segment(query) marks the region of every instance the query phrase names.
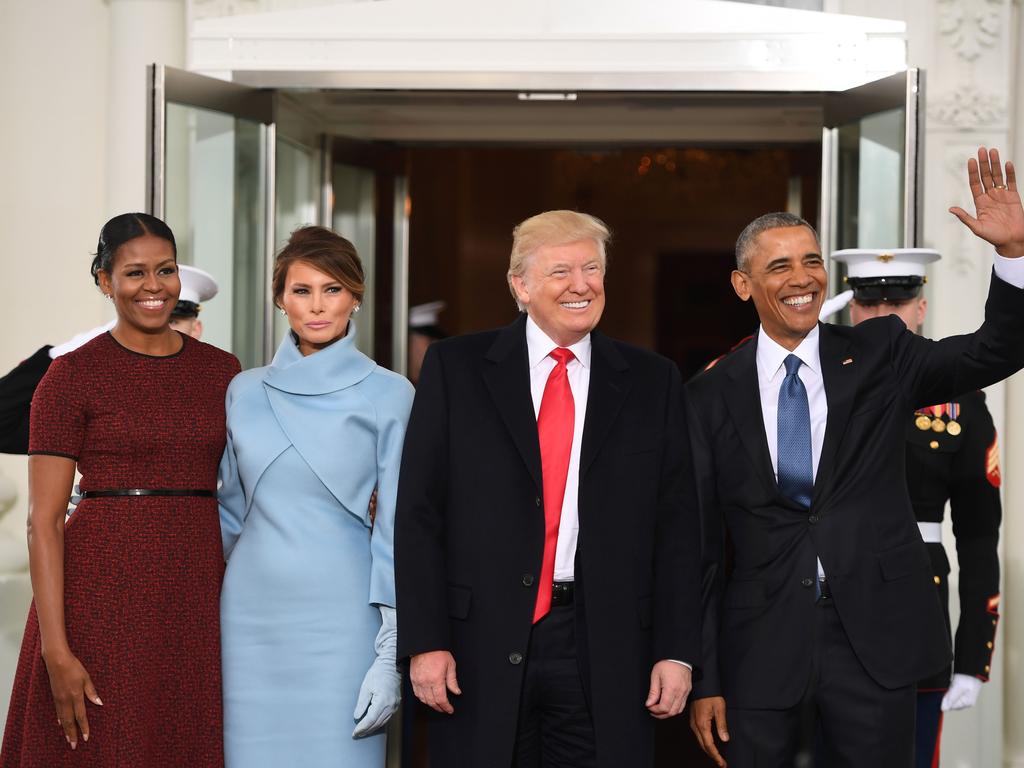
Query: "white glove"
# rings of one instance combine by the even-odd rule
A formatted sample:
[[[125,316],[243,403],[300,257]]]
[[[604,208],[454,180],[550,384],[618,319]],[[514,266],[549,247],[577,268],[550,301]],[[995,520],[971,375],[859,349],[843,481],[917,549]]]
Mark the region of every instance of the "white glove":
[[[824,301],[819,314],[819,320],[824,321],[841,310],[846,307],[853,297],[853,290],[848,290],[838,294],[835,296]]]
[[[397,626],[395,608],[379,605],[382,621],[375,643],[377,657],[364,677],[358,696],[353,717],[357,723],[352,735],[355,738],[366,736],[384,726],[398,708],[401,700],[401,676],[398,670],[396,660]]]
[[[981,680],[977,677],[956,673],[953,677],[950,686],[942,700],[941,707],[942,711],[960,710],[972,707],[976,704],[982,684]]]

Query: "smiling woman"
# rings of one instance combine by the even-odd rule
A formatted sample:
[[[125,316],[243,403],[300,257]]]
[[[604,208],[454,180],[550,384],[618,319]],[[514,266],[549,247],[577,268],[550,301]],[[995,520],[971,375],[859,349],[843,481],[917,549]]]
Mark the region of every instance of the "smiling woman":
[[[126,765],[172,768],[188,753],[191,766],[216,768],[222,765],[221,703],[218,600],[223,569],[216,502],[216,469],[225,444],[224,395],[240,364],[232,355],[169,329],[169,318],[180,291],[173,234],[161,220],[137,212],[114,217],[103,227],[91,271],[95,281],[116,304],[116,327],[52,362],[32,399],[29,447],[29,551],[33,596],[13,690],[0,761],[2,768],[41,768]],[[66,511],[76,469],[81,472],[82,501],[66,523]]]
[[[161,220],[147,214],[135,213],[116,216],[106,224],[101,232],[91,270],[96,284],[115,305],[118,321],[111,333],[118,342],[129,349],[146,354],[165,355],[181,350],[183,342],[179,334],[171,329],[169,322],[171,313],[177,302],[181,287],[176,261],[176,243],[170,228]]]

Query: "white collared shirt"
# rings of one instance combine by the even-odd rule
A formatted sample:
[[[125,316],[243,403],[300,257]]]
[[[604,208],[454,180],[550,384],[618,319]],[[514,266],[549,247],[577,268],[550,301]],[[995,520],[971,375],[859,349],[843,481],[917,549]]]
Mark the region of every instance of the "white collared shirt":
[[[812,478],[816,478],[823,446],[828,408],[821,368],[819,350],[819,328],[815,326],[792,353],[773,340],[760,328],[757,341],[756,360],[759,387],[764,426],[773,469],[778,480],[778,455],[777,438],[778,400],[785,373],[784,361],[789,354],[794,354],[803,361],[797,373],[807,392],[810,418],[812,457]]]
[[[574,564],[579,527],[578,504],[581,446],[589,389],[591,362],[591,340],[588,334],[582,339],[568,348],[576,358],[567,363],[567,375],[574,402],[575,412],[573,434],[566,485],[563,500],[557,543],[554,570],[554,581],[574,581]],[[539,414],[545,387],[550,374],[557,363],[549,354],[559,346],[546,335],[529,316],[526,322],[526,334],[532,398],[536,418]]]
[[[821,367],[819,349],[819,329],[817,324],[792,353],[770,338],[761,326],[758,336],[756,352],[756,363],[763,421],[773,469],[777,482],[778,478],[778,398],[785,375],[784,361],[789,354],[794,354],[803,362],[798,371],[798,375],[807,392],[810,420],[812,457],[812,478],[816,478],[824,441],[828,407]],[[817,569],[819,579],[825,579],[824,566],[818,558]]]

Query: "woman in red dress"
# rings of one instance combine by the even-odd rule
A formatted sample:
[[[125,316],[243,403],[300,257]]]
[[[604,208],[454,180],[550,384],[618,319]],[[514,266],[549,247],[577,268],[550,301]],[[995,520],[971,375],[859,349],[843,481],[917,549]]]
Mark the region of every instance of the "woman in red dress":
[[[30,609],[0,756],[0,768],[119,767],[218,767],[223,765],[218,599],[223,568],[216,490],[217,467],[225,444],[224,394],[239,365],[236,357],[170,329],[169,318],[180,292],[174,236],[164,222],[145,214],[123,214],[104,225],[91,271],[99,287],[115,303],[118,319],[114,329],[53,362],[32,402],[29,454],[29,550],[34,599]],[[77,466],[81,473],[82,501],[65,524],[65,513]]]

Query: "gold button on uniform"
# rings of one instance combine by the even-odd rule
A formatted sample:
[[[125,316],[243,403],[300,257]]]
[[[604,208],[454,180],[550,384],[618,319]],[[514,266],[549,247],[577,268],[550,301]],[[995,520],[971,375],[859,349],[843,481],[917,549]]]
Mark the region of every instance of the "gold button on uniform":
[[[939,447],[939,442],[935,440],[932,440],[929,444],[930,448],[933,449],[938,449]]]
[[[935,585],[936,584],[937,585],[941,584],[941,578],[937,575],[933,577]]]
[[[983,668],[986,673],[990,672],[990,667],[991,666],[987,665]]]
[[[990,641],[986,643],[986,647],[991,650],[994,646],[992,641]]]

